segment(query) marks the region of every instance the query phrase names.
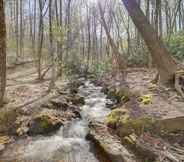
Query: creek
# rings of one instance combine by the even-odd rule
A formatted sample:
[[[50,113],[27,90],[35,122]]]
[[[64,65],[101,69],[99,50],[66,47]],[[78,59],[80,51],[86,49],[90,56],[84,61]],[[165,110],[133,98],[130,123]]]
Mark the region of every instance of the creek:
[[[100,158],[93,143],[85,139],[87,134],[88,134],[89,128],[88,126],[90,121],[100,121],[100,122],[104,121],[106,116],[109,114],[110,110],[106,106],[107,98],[106,100],[106,95],[101,92],[101,87],[98,87],[88,81],[86,81],[85,85],[79,88],[79,95],[84,96],[85,98],[85,105],[81,107],[81,119],[76,119],[67,123],[62,127],[54,134],[50,136],[38,136],[19,140],[14,144],[8,147],[0,159],[2,161],[20,161],[27,162],[25,161],[32,162],[102,162],[104,158]]]

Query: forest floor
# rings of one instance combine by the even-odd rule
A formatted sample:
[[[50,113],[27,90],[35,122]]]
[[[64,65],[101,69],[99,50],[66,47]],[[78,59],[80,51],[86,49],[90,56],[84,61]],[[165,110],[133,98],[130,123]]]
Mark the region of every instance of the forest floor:
[[[127,80],[126,80],[129,86],[132,93],[140,97],[146,95],[150,97],[150,103],[146,104],[139,102],[141,108],[147,116],[153,117],[159,119],[167,119],[180,117],[184,117],[184,105],[183,98],[179,95],[177,93],[173,88],[159,87],[151,83],[152,80],[156,74],[155,69],[150,70],[143,68],[130,68],[126,71],[128,71]],[[49,76],[47,75],[45,80],[41,82],[37,82],[37,72],[35,67],[31,64],[24,64],[26,65],[17,66],[13,68],[8,68],[7,83],[7,103],[4,108],[11,108],[23,112],[23,118],[26,114],[30,114],[38,112],[37,107],[39,105],[53,97],[58,95],[57,88],[48,93],[49,79],[48,81]],[[65,80],[57,80],[56,85],[60,89],[64,88],[68,82]],[[184,146],[184,143],[181,144]]]
[[[118,135],[123,145],[127,147],[136,154],[143,156],[145,161],[174,162],[183,162],[184,158],[184,128],[183,124],[184,120],[184,105],[183,98],[176,92],[174,88],[170,87],[165,87],[156,85],[151,83],[156,74],[155,69],[150,70],[143,68],[130,68],[126,71],[128,72],[126,82],[129,88],[129,100],[118,103],[115,107],[111,106],[113,110],[107,119],[107,125],[112,129],[114,133]],[[115,97],[121,98],[122,96],[126,98],[126,89],[123,83],[120,79],[114,79],[108,76],[102,81],[100,79],[99,83],[107,87],[106,91],[108,96],[113,99]],[[107,132],[102,125],[102,127],[98,125],[92,124],[92,131],[91,136],[98,141],[102,141],[102,145],[104,145],[104,140],[99,139],[99,136],[104,138],[105,140]],[[121,156],[129,159],[121,158],[125,161],[137,161],[137,159],[132,157],[131,152],[127,155],[127,151]],[[150,118],[152,123],[153,124],[149,125]]]
[[[23,107],[30,104],[43,98],[43,97],[48,95],[48,90],[49,84],[48,75],[46,75],[46,78],[42,81],[38,81],[37,78],[37,71],[35,67],[34,68],[33,63],[29,63],[31,64],[19,65],[8,69],[7,82],[7,95],[6,93],[7,98],[7,102],[6,107]],[[63,81],[62,83],[58,81],[55,85],[62,86],[61,84],[65,84],[67,83]]]
[[[183,98],[176,93],[173,88],[159,87],[150,83],[154,77],[156,73],[155,69],[149,70],[142,68],[129,68],[128,71],[127,82],[132,92],[140,96],[149,95],[151,96],[151,104],[142,104],[141,107],[143,107],[148,115],[152,115],[156,117],[165,118],[169,118],[181,116],[184,116],[184,105]],[[48,76],[47,74],[46,79],[39,83],[37,79],[37,72],[35,67],[31,64],[25,64],[25,65],[12,68],[8,70],[7,83],[7,93],[8,99],[7,97],[8,104],[6,104],[6,107],[23,107],[27,104],[32,103],[48,95],[48,87],[49,85]],[[60,80],[56,82],[56,85],[60,87],[66,84],[66,80],[61,82]],[[54,91],[51,93],[55,93]]]
[[[159,118],[164,118],[162,119],[168,118],[172,118],[182,116],[184,116],[184,105],[183,98],[179,95],[177,93],[174,89],[175,88],[158,87],[158,86],[151,83],[151,82],[156,74],[156,72],[154,69],[150,71],[150,70],[145,69],[141,68],[136,68],[134,69],[132,68],[128,70],[129,72],[127,78],[127,82],[129,86],[131,91],[135,94],[138,93],[139,96],[149,95],[151,97],[150,100],[151,100],[150,104],[146,104],[140,103],[140,107],[142,107],[145,111],[147,115],[150,115]]]

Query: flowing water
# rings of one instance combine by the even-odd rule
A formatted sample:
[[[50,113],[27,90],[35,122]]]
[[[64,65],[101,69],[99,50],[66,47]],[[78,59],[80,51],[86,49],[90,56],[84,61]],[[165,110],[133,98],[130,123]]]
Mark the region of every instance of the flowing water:
[[[78,119],[68,123],[58,131],[55,135],[46,137],[41,136],[39,137],[35,137],[29,141],[21,140],[17,142],[16,146],[14,145],[7,149],[0,160],[8,161],[17,160],[21,161],[42,162],[101,162],[97,157],[94,152],[94,146],[88,141],[85,138],[89,130],[88,125],[90,120],[97,121],[103,121],[108,114],[110,110],[105,107],[107,99],[105,95],[101,91],[101,87],[97,87],[90,83],[91,82],[86,82],[84,86],[79,88],[79,94],[85,97],[86,104],[82,107],[81,113],[82,119]]]

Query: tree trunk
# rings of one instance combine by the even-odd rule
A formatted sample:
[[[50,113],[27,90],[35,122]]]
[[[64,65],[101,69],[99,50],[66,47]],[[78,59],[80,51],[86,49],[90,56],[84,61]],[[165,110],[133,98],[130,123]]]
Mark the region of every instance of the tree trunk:
[[[49,52],[51,56],[52,71],[50,84],[49,85],[49,92],[55,85],[55,78],[56,80],[55,75],[55,63],[54,54],[53,39],[53,28],[52,30],[53,23],[52,25],[53,17],[53,13],[52,4],[52,0],[49,0],[49,43],[50,49],[49,47]]]
[[[19,53],[19,24],[18,26],[19,22],[19,2],[20,1],[16,0],[16,25],[15,29],[16,37],[16,62],[17,62],[20,56]]]
[[[4,4],[3,0],[0,0],[0,23],[1,21],[0,26],[0,108],[3,104],[3,101],[5,92],[6,84],[6,32],[5,17],[4,8]]]
[[[153,61],[156,65],[159,73],[160,78],[159,79],[160,83],[164,84],[169,83],[169,82],[174,80],[174,75],[177,69],[177,65],[174,59],[171,57],[162,40],[160,40],[154,29],[150,24],[146,17],[136,2],[136,0],[122,0],[128,12],[137,28],[145,41],[145,42],[147,45],[149,50],[150,50]]]
[[[104,14],[101,6],[101,4],[99,1],[98,5],[100,13],[102,25],[103,26],[108,39],[110,45],[113,53],[113,61],[114,63],[117,67],[120,73],[121,73],[122,79],[126,79],[122,77],[126,76],[125,75],[125,73],[126,65],[127,65],[126,60],[122,58],[123,56],[122,57],[114,41],[113,40],[109,30],[107,24],[105,20]]]

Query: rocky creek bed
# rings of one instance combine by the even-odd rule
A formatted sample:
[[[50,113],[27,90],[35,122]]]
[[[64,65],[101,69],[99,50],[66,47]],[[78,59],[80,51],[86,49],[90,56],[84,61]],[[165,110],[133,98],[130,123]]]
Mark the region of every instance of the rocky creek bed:
[[[184,162],[184,157],[183,144],[184,136],[183,117],[179,117],[163,119],[156,117],[154,113],[153,116],[147,114],[145,110],[141,107],[142,100],[149,105],[150,99],[150,95],[145,95],[140,102],[140,96],[134,93],[128,94],[121,84],[108,83],[107,80],[96,80],[92,82],[81,79],[67,85],[64,90],[59,90],[59,95],[41,104],[37,111],[31,111],[34,113],[27,113],[27,109],[23,109],[24,115],[17,117],[15,123],[9,126],[9,120],[7,123],[9,130],[10,136],[0,136],[1,150],[0,161],[7,162],[74,162],[164,162]]]
[[[6,162],[20,161],[25,162],[29,161],[40,162],[60,162],[58,161],[67,162],[94,162],[109,161],[106,157],[101,155],[102,151],[95,149],[95,145],[90,141],[87,140],[86,137],[89,131],[89,127],[88,126],[90,121],[103,122],[110,111],[106,106],[106,95],[101,92],[101,87],[95,86],[89,82],[81,82],[83,83],[76,86],[71,85],[69,86],[75,88],[70,88],[69,92],[63,91],[59,97],[52,99],[45,103],[41,105],[41,109],[42,111],[38,113],[34,113],[31,117],[29,116],[21,117],[18,121],[19,123],[16,132],[20,137],[12,138],[10,143],[6,145],[6,146],[1,153],[0,157],[0,161]]]

